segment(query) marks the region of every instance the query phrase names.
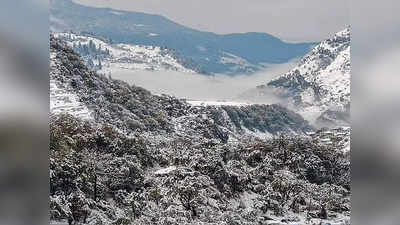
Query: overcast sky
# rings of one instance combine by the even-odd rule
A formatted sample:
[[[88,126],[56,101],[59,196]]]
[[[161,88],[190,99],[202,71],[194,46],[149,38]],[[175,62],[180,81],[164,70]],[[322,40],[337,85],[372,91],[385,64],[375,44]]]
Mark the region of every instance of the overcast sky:
[[[288,41],[319,41],[329,37],[349,24],[349,15],[348,0],[325,1],[319,0],[133,0],[75,0],[75,2],[98,7],[107,7],[124,10],[133,11],[137,11],[162,15],[176,22],[196,29],[223,34],[227,33],[250,32],[263,32],[271,34]]]

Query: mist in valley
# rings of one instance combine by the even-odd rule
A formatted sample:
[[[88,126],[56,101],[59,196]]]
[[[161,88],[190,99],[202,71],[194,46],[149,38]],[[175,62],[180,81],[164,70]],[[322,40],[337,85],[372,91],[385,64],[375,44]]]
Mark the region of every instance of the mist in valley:
[[[155,94],[166,94],[181,98],[193,100],[212,101],[232,101],[252,103],[266,103],[270,104],[279,102],[281,100],[271,92],[271,93],[264,92],[261,98],[252,97],[252,91],[259,85],[265,84],[272,79],[285,73],[295,66],[295,62],[289,62],[291,63],[270,65],[268,70],[249,75],[241,75],[231,76],[220,74],[210,76],[198,74],[194,74],[171,71],[154,71],[132,70],[118,69],[112,70],[111,78],[122,80],[130,84],[142,87],[150,91]]]

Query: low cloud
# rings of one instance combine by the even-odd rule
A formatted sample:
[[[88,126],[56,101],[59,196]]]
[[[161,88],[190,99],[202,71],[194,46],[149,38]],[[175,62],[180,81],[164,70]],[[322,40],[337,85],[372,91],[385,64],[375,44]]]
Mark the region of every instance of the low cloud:
[[[119,69],[113,71],[112,76],[113,78],[125,81],[130,84],[142,87],[156,94],[168,94],[180,98],[199,100],[233,100],[238,101],[237,96],[258,86],[266,83],[272,79],[286,72],[295,66],[295,62],[294,62],[284,64],[270,65],[269,70],[250,75],[243,75],[231,76],[219,74],[214,76],[209,76],[197,74],[191,74],[172,71],[136,71]],[[277,101],[271,94],[270,98],[265,97],[265,103],[273,103]],[[247,102],[252,102],[250,98]]]

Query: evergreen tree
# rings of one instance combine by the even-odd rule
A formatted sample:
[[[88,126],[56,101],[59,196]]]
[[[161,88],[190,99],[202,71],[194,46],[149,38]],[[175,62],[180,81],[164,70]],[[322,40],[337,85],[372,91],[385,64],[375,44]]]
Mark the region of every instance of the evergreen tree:
[[[93,60],[90,58],[88,60],[88,66],[91,68],[95,67],[94,66]]]
[[[91,53],[96,52],[96,48],[95,45],[91,39],[89,42],[89,52]]]
[[[98,69],[101,70],[102,68],[101,60],[99,58],[98,60]]]

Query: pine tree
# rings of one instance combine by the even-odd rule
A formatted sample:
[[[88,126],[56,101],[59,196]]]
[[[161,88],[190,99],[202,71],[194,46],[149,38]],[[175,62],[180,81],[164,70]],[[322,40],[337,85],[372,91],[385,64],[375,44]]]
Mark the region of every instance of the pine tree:
[[[91,39],[89,42],[89,51],[92,52],[96,52],[96,48],[95,45]]]
[[[88,60],[88,66],[91,68],[95,67],[94,66],[93,60],[90,58]]]
[[[83,45],[83,55],[89,55],[89,47],[87,45]]]
[[[99,58],[98,61],[98,67],[100,71],[102,68],[101,60]]]

